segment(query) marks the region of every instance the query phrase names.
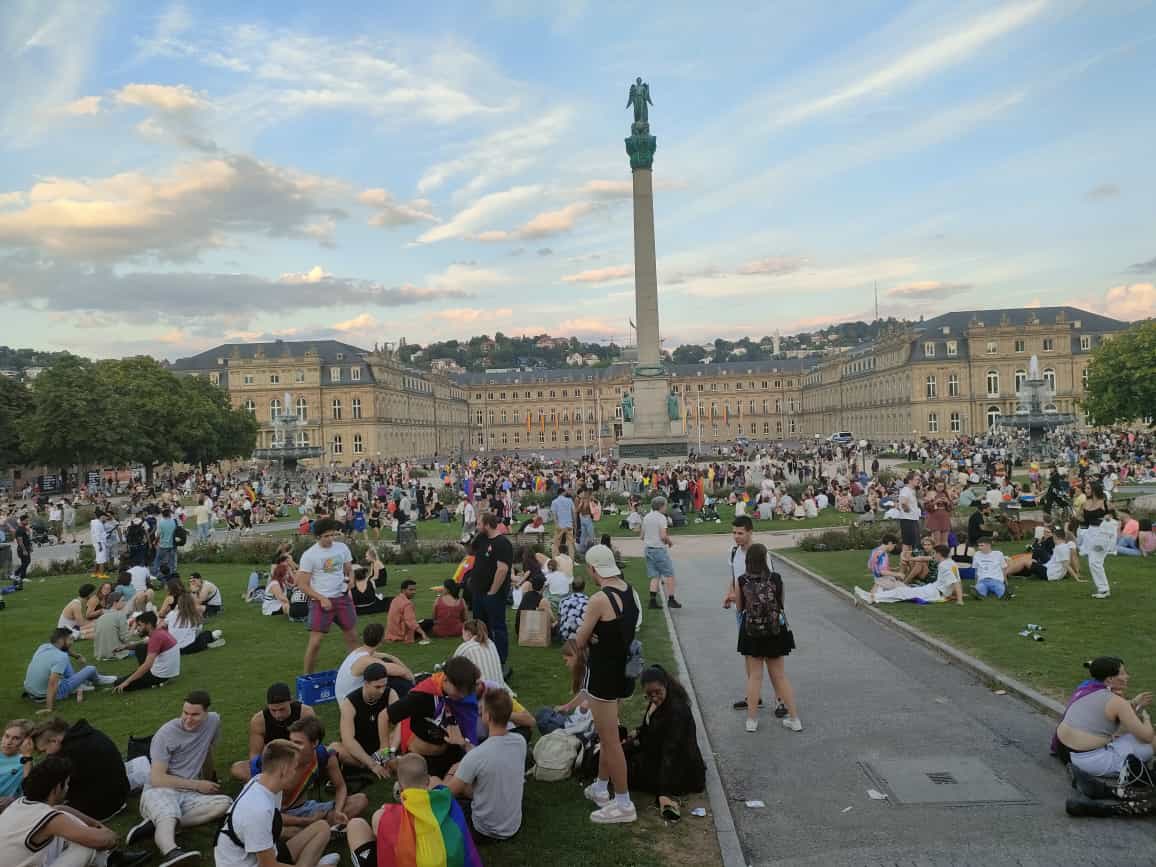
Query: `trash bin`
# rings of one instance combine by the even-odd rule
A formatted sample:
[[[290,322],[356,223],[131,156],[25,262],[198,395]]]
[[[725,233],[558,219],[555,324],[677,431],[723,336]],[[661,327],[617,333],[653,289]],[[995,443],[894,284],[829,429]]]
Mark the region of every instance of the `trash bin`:
[[[417,540],[417,525],[413,522],[406,522],[398,525],[396,537],[396,541],[398,545],[416,544]]]

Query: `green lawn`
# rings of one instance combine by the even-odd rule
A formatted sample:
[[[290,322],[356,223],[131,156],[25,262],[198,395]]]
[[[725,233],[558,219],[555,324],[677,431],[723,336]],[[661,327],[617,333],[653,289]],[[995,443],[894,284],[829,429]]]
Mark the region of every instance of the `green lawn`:
[[[207,565],[200,570],[223,589],[227,608],[211,625],[224,631],[228,646],[182,659],[182,673],[177,683],[159,689],[120,696],[104,690],[89,694],[81,705],[70,699],[59,707],[62,715],[71,720],[84,717],[123,746],[130,734],[146,735],[179,713],[183,693],[194,688],[208,688],[225,723],[215,758],[219,775],[226,780],[229,763],[247,756],[247,718],[262,705],[266,686],[279,679],[293,684],[300,667],[307,634],[303,625],[260,616],[258,607],[244,605],[238,598],[251,567],[238,565]],[[575,780],[550,784],[527,782],[523,827],[515,842],[484,850],[487,865],[519,865],[547,862],[553,866],[598,864],[646,867],[668,864],[718,864],[717,842],[706,820],[691,817],[685,808],[683,822],[666,828],[657,811],[641,793],[636,799],[641,817],[638,828],[594,825],[586,818],[591,809]],[[60,576],[28,582],[25,592],[6,596],[8,608],[0,614],[3,639],[0,649],[0,669],[8,673],[0,687],[0,720],[33,715],[35,707],[20,698],[23,673],[33,649],[47,638],[61,610],[85,576]],[[521,702],[531,711],[570,699],[567,673],[557,648],[526,648],[511,646],[512,684]],[[420,617],[432,610],[433,588],[452,573],[452,565],[389,566],[389,591],[409,576],[418,580],[420,591],[415,601]],[[641,634],[647,659],[674,669],[669,636],[661,613],[647,611]],[[457,640],[435,640],[432,645],[391,647],[416,671],[428,671],[452,652]],[[324,641],[318,669],[336,668],[346,650],[337,630]],[[337,706],[331,702],[317,707],[331,740],[337,737]],[[209,853],[212,846],[208,829],[185,834],[184,845]],[[622,718],[633,727],[642,715],[641,698],[628,700]],[[390,796],[391,787],[381,782],[368,791],[373,810]],[[126,674],[134,668],[131,662],[101,663],[101,673]],[[645,592],[645,573],[634,562],[627,567],[627,577]],[[122,834],[131,825],[135,811],[130,804],[130,813],[113,824]],[[91,641],[76,644],[80,653],[91,655]],[[240,787],[229,781],[225,790],[233,795]],[[692,806],[706,805],[703,795]]]
[[[1085,558],[1080,571],[1087,583],[1011,578],[1015,600],[974,600],[970,594],[971,582],[964,582],[965,605],[893,603],[879,608],[949,643],[1062,701],[1084,677],[1082,662],[1097,655],[1117,655],[1126,661],[1135,690],[1156,689],[1156,637],[1150,625],[1156,608],[1156,558],[1108,557],[1106,569],[1113,596],[1106,600],[1091,600],[1092,587]],[[805,552],[793,548],[787,556],[849,590],[856,585],[869,589],[865,551]],[[1045,625],[1045,642],[1036,642],[1018,635],[1027,623]],[[1007,553],[1023,551],[1022,544],[999,545]]]

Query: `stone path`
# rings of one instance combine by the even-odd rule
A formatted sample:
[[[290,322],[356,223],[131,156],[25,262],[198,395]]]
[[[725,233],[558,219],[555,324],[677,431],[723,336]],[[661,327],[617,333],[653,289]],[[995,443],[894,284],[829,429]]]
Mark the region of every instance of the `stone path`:
[[[783,566],[787,607],[798,645],[787,664],[806,730],[789,733],[767,710],[755,735],[743,731],[744,712],[731,710],[745,690],[732,613],[721,609],[730,543],[726,537],[680,537],[673,551],[684,610],[672,612],[747,863],[754,865],[1058,865],[1120,865],[1152,863],[1156,826],[1146,821],[1071,820],[1063,812],[1068,778],[1046,751],[1053,722],[1010,696],[997,696],[972,676],[859,612],[789,567]],[[1010,797],[1023,802],[953,806],[899,803],[905,783],[939,799]],[[993,774],[976,788],[966,787],[961,760],[977,760]],[[888,762],[904,759],[930,760],[905,781]],[[934,784],[925,774],[954,773],[959,782]],[[887,801],[870,800],[866,792],[874,787],[893,796]],[[748,798],[765,801],[765,809],[746,808]],[[895,776],[891,781],[880,779],[880,768]]]

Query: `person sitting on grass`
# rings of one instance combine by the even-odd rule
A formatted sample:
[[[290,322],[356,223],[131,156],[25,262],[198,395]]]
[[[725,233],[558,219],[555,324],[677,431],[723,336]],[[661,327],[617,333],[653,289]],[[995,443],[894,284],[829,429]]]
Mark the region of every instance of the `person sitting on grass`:
[[[468,609],[461,597],[461,586],[451,578],[445,580],[439,591],[433,607],[432,618],[422,621],[421,628],[428,635],[439,638],[447,638],[460,637],[462,633],[462,626],[465,621]]]
[[[391,602],[387,618],[385,640],[391,642],[400,642],[411,644],[416,640],[424,641],[428,639],[417,618],[413,599],[417,592],[417,582],[412,579],[406,579],[401,582],[399,594]]]
[[[524,586],[524,590],[515,615],[515,634],[520,635],[521,615],[523,611],[540,611],[546,613],[549,629],[553,627],[556,617],[544,592],[546,577],[539,572],[534,574]]]
[[[519,831],[522,823],[522,807],[527,741],[508,729],[514,702],[507,691],[497,687],[486,690],[481,705],[481,718],[488,728],[488,737],[475,746],[463,739],[460,746],[466,753],[446,778],[445,785],[455,797],[466,805],[464,809],[477,843],[509,840]]]
[[[0,737],[0,799],[15,797],[20,795],[22,780],[31,766],[32,746],[27,739],[35,724],[29,719],[14,719],[6,724]]]
[[[279,555],[278,565],[274,569],[261,594],[261,615],[266,616],[275,616],[279,615],[288,616],[290,602],[286,590],[285,582],[292,579],[292,570],[287,555]]]
[[[335,692],[337,696],[346,696],[364,683],[364,673],[368,666],[376,662],[385,666],[389,680],[389,689],[393,690],[400,697],[405,695],[413,685],[415,675],[398,657],[382,652],[379,648],[384,639],[385,629],[382,623],[368,623],[362,632],[362,645],[350,652],[339,666],[335,682]]]
[[[629,789],[654,793],[663,818],[671,822],[680,818],[680,806],[675,797],[701,792],[705,789],[705,765],[697,743],[696,728],[688,696],[680,682],[656,664],[641,674],[640,683],[648,703],[639,727],[627,737],[623,745],[627,760]]]
[[[78,639],[92,639],[95,625],[87,616],[87,609],[88,601],[93,595],[96,588],[92,583],[87,583],[80,586],[77,592],[77,597],[67,603],[58,618],[57,628],[67,629]]]
[[[314,715],[298,720],[289,727],[289,739],[296,748],[295,774],[286,788],[282,792],[282,811],[284,823],[283,839],[291,839],[318,819],[324,819],[328,825],[346,824],[350,818],[361,815],[369,805],[365,794],[349,794],[337,754],[324,747],[325,729],[324,723]],[[250,762],[251,779],[263,771],[263,752]],[[332,800],[320,800],[324,780],[327,789],[332,789]]]
[[[937,574],[934,582],[922,585],[894,587],[890,589],[866,591],[859,587],[854,588],[857,599],[870,604],[875,604],[908,601],[935,602],[954,600],[959,606],[964,604],[958,565],[950,558],[950,549],[945,545],[933,547],[933,557]]]
[[[267,689],[265,706],[251,716],[248,726],[249,759],[232,763],[230,773],[233,778],[242,781],[250,780],[252,760],[260,756],[265,746],[273,740],[289,740],[289,727],[302,719],[311,718],[315,715],[312,707],[293,700],[288,684],[279,682],[271,685]]]
[[[177,605],[165,616],[165,627],[176,641],[181,655],[191,655],[212,648],[218,648],[226,645],[221,630],[203,631],[204,616],[193,592],[191,591],[178,596]]]
[[[94,666],[86,665],[84,657],[71,651],[74,632],[67,628],[57,628],[50,636],[49,642],[40,645],[34,653],[27,668],[23,685],[23,695],[35,702],[45,702],[45,707],[37,711],[38,715],[52,713],[57,703],[75,693],[81,701],[81,693],[95,688],[95,684],[110,685],[116,682],[116,677],[101,675]],[[83,666],[79,671],[73,671],[72,658]]]
[[[369,774],[383,779],[388,775],[384,764],[390,753],[391,741],[386,709],[397,702],[396,695],[389,691],[386,667],[379,662],[373,662],[363,671],[364,680],[360,688],[339,699],[340,725],[340,741],[333,746],[343,764],[361,775]]]
[[[489,639],[486,624],[479,620],[467,620],[463,625],[462,642],[453,652],[452,657],[464,657],[473,663],[479,671],[482,679],[506,686],[502,666],[495,644]]]
[[[298,777],[298,747],[289,741],[278,739],[267,744],[260,757],[262,772],[247,783],[227,812],[215,841],[213,860],[216,867],[275,867],[279,865],[296,865],[300,867],[315,867],[339,864],[340,855],[322,855],[331,838],[331,827],[323,818],[312,821],[287,841],[280,839],[279,832],[286,820],[279,809],[286,793]]]
[[[0,815],[0,842],[4,849],[4,863],[24,867],[85,867],[105,864],[127,867],[149,860],[148,852],[113,852],[118,842],[117,833],[81,812],[65,806],[73,765],[67,758],[51,756],[32,768],[24,782],[24,796],[12,802]]]
[[[933,566],[933,538],[928,534],[920,538],[921,547],[920,551],[911,550],[901,553],[900,563],[904,583],[910,585],[916,584],[928,578],[931,574]]]
[[[128,625],[125,600],[118,594],[111,594],[105,601],[105,611],[102,617],[96,621],[93,638],[94,642],[93,651],[97,661],[124,659],[132,655],[132,648],[136,642],[132,629]]]
[[[380,717],[382,723],[381,744],[391,743],[392,726],[398,729],[397,744],[401,753],[417,752],[425,756],[433,774],[444,777],[464,754],[464,744],[478,744],[478,719],[477,686],[479,675],[477,667],[466,657],[454,657],[447,661],[443,671],[434,674],[416,685],[405,698],[392,703]]]
[[[134,650],[139,664],[138,668],[128,676],[117,680],[113,689],[119,692],[140,690],[162,685],[180,675],[180,651],[176,640],[167,629],[158,626],[157,613],[145,612],[137,616],[135,624],[138,633],[146,640],[136,645]]]
[[[223,605],[223,597],[217,585],[203,578],[199,572],[192,572],[189,579],[189,590],[194,596],[198,605],[203,611],[204,617],[212,617],[217,615],[221,612]]]
[[[354,867],[373,867],[413,863],[413,849],[437,852],[441,863],[463,867],[481,867],[482,863],[470,832],[468,822],[459,803],[445,786],[432,787],[425,758],[411,752],[396,761],[397,781],[394,791],[396,804],[386,804],[373,815],[371,822],[360,819],[352,819],[347,829],[346,837]]]
[[[868,558],[868,568],[874,580],[874,588],[883,589],[889,589],[903,583],[904,574],[900,571],[891,569],[888,555],[894,552],[899,543],[898,538],[892,534],[884,534],[881,538],[879,546],[872,550]]]
[[[985,599],[989,594],[1001,599],[1011,599],[1016,595],[1009,590],[1007,580],[1009,562],[1003,552],[992,549],[992,540],[990,536],[983,536],[978,540],[979,549],[971,558],[976,577],[973,593],[976,599]]]
[[[569,702],[552,707],[541,708],[534,715],[535,724],[540,734],[544,735],[559,729],[575,734],[593,729],[593,721],[582,685],[586,671],[586,654],[578,648],[575,640],[571,637],[563,644],[562,657],[570,676],[570,686],[573,696]]]

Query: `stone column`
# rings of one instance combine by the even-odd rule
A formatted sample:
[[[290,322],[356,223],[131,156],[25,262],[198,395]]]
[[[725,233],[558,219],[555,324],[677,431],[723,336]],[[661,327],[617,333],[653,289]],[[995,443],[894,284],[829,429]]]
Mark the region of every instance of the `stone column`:
[[[634,272],[636,303],[636,326],[638,362],[643,368],[657,367],[660,363],[660,348],[655,247],[652,173],[651,168],[634,168],[633,173],[634,263]]]

